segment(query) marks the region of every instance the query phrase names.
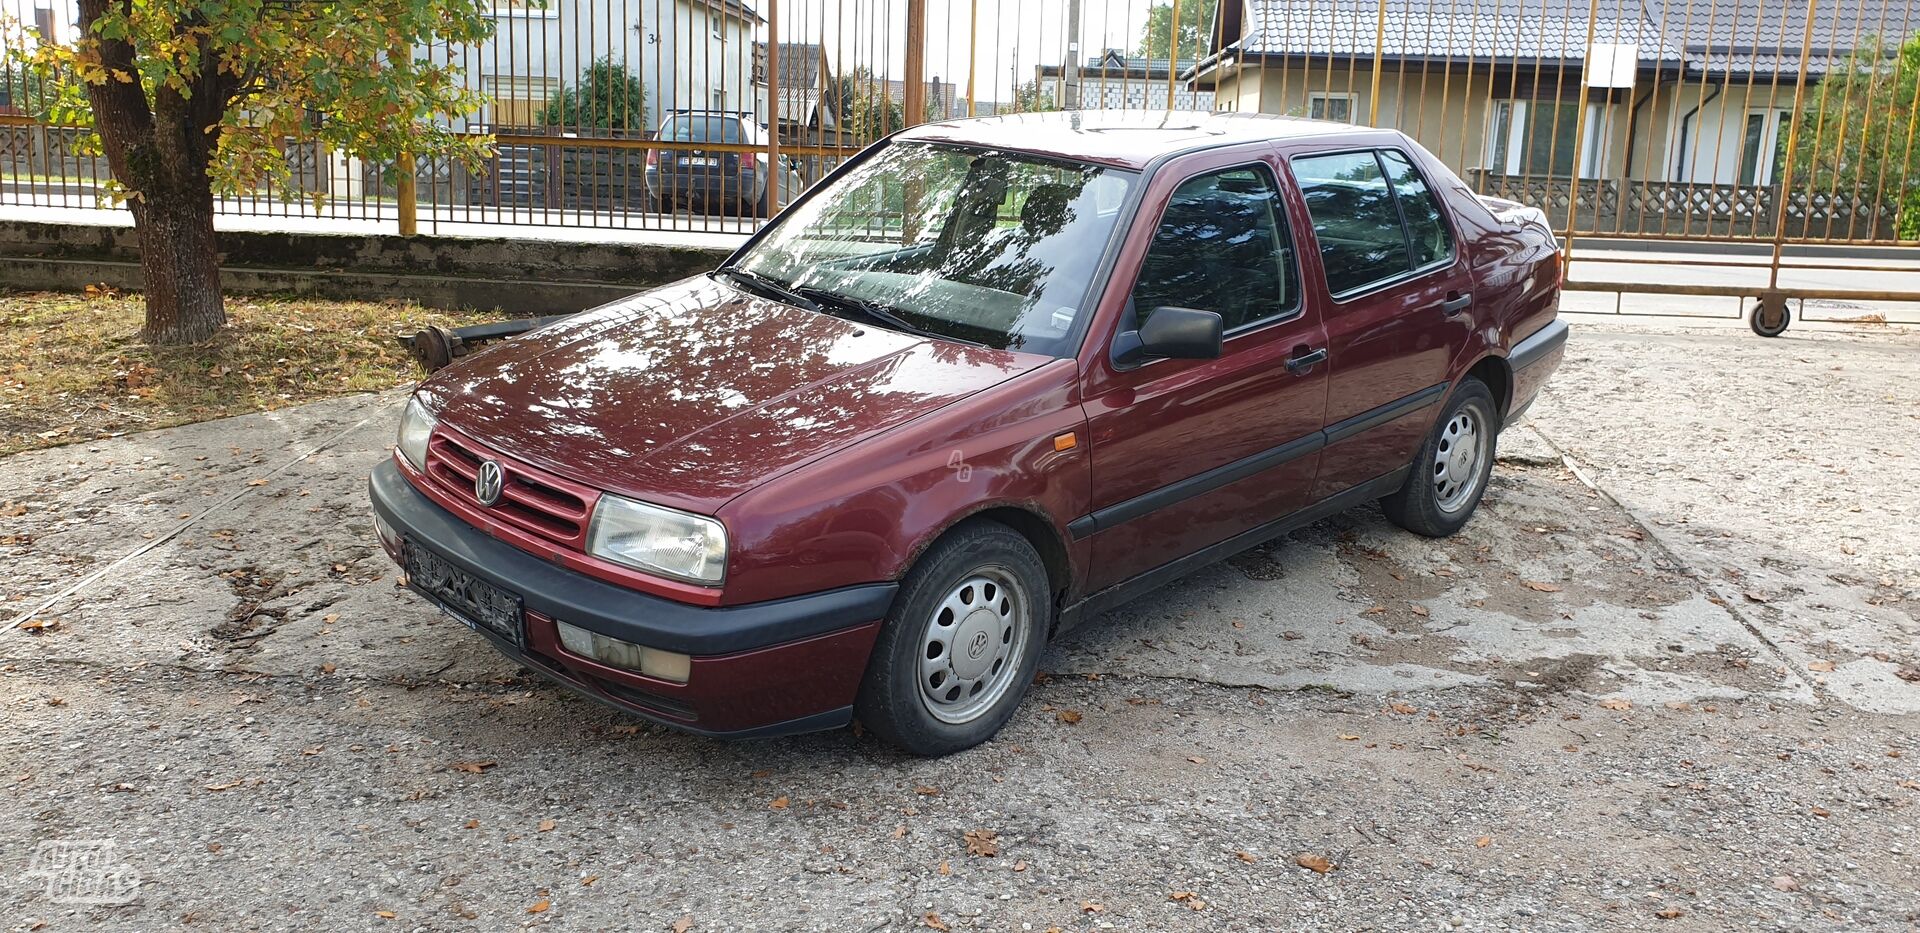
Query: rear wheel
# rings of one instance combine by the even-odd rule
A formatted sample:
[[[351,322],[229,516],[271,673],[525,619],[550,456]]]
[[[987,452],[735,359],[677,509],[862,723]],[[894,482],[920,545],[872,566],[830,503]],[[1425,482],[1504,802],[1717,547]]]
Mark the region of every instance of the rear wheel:
[[[858,718],[870,730],[912,754],[935,757],[968,748],[993,736],[1016,710],[1032,678],[1051,618],[1045,567],[1032,545],[1018,533],[998,523],[981,522],[958,529],[931,547],[906,578],[878,640],[855,707]]]
[[[1448,536],[1459,530],[1471,516],[1485,492],[1495,455],[1496,437],[1501,425],[1490,389],[1477,379],[1468,378],[1459,385],[1414,460],[1404,487],[1380,501],[1388,519],[1403,528],[1428,537]]]

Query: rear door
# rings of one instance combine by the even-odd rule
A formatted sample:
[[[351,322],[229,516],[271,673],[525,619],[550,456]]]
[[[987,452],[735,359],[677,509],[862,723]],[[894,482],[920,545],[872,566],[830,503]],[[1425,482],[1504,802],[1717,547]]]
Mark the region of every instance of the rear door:
[[[1326,437],[1314,499],[1325,498],[1408,465],[1448,389],[1448,369],[1471,329],[1471,276],[1452,223],[1408,153],[1393,147],[1374,147],[1334,151],[1293,151],[1288,163],[1309,215],[1320,275],[1309,277],[1323,308],[1330,355]]]
[[[1299,221],[1278,186],[1278,157],[1265,145],[1202,153],[1171,163],[1154,174],[1115,270],[1114,284],[1132,283],[1118,332],[1128,330],[1163,305],[1221,313],[1226,337],[1220,358],[1200,360],[1155,360],[1125,367],[1112,362],[1109,333],[1090,367],[1084,404],[1090,427],[1094,513],[1073,524],[1077,536],[1094,536],[1089,591],[1126,580],[1301,508],[1309,502],[1324,411],[1327,367],[1314,361],[1326,345],[1319,319],[1301,291],[1295,232]]]

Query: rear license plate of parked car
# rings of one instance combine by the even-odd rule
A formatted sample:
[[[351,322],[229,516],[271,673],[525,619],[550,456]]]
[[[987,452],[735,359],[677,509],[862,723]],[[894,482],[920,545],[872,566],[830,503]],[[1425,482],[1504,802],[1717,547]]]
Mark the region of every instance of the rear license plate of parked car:
[[[713,157],[684,157],[679,160],[680,167],[713,167],[718,164],[718,160]]]
[[[409,542],[405,550],[405,566],[410,581],[433,598],[455,618],[475,629],[488,632],[505,639],[517,647],[524,647],[521,599],[456,567],[437,555]]]

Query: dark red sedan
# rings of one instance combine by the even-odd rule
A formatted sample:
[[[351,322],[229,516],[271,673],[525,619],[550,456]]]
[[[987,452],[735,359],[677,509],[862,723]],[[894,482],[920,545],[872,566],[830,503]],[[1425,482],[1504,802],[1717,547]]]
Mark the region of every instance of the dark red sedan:
[[[1071,625],[1192,569],[1356,504],[1380,499],[1390,520],[1421,535],[1449,535],[1469,519],[1488,483],[1498,431],[1528,405],[1559,360],[1568,330],[1556,319],[1562,269],[1554,236],[1538,211],[1479,196],[1399,132],[1257,115],[1078,112],[941,123],[902,132],[845,164],[711,273],[599,308],[469,357],[426,382],[406,407],[395,455],[372,474],[380,538],[416,588],[520,662],[578,691],[655,721],[714,736],[773,735],[862,723],[912,753],[946,754],[992,737],[1020,703],[1045,645]]]

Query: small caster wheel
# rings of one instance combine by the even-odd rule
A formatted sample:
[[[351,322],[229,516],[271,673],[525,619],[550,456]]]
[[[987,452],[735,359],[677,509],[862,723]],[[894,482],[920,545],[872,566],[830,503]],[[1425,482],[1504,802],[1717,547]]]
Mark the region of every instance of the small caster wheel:
[[[1752,331],[1762,337],[1778,337],[1787,329],[1791,321],[1791,315],[1785,297],[1765,296],[1757,299],[1749,320]]]

